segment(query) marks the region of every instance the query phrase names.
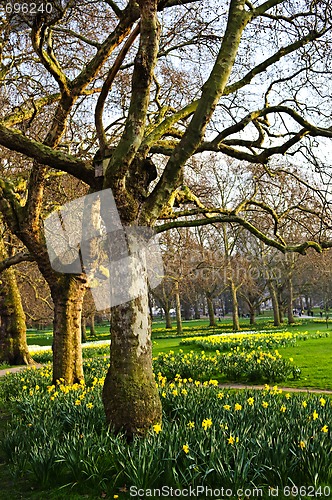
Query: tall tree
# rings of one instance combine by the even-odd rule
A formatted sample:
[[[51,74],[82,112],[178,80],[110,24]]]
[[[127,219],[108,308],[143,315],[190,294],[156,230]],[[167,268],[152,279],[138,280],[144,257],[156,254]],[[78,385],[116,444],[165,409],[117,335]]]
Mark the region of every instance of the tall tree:
[[[66,172],[83,182],[93,191],[111,188],[123,226],[155,226],[161,219],[160,232],[172,227],[232,222],[241,225],[266,243],[282,251],[305,252],[310,246],[319,251],[332,245],[329,235],[329,207],[316,191],[320,211],[310,209],[320,228],[310,240],[304,235],[300,241],[286,240],[279,233],[280,225],[292,219],[270,207],[263,191],[254,190],[242,202],[230,208],[204,204],[183,184],[185,166],[193,155],[210,151],[256,165],[258,173],[250,177],[253,185],[280,174],[281,166],[272,157],[301,151],[308,160],[321,167],[314,148],[332,137],[330,118],[325,112],[330,76],[329,55],[330,51],[331,5],[325,0],[319,2],[279,0],[253,1],[235,0],[213,3],[190,0],[145,0],[122,2],[98,0],[92,4],[79,0],[64,7],[56,1],[53,13],[27,17],[19,22],[20,15],[4,14],[0,59],[4,117],[0,124],[0,145],[31,160],[27,191],[18,198],[12,183],[5,177],[0,179],[0,209],[12,232],[22,240],[49,284],[55,308],[54,331],[54,376],[70,382],[82,378],[80,317],[86,281],[84,274],[62,276],[51,268],[42,231],[42,219],[48,211],[44,193],[50,168]],[[110,368],[105,382],[103,397],[108,422],[117,430],[123,427],[128,434],[142,433],[161,419],[161,406],[152,372],[148,293],[144,294],[112,309]],[[48,112],[48,130],[40,118],[45,108]],[[326,85],[322,93],[319,86],[323,77]],[[300,211],[309,208],[300,204],[294,210]],[[310,108],[305,96],[310,89]],[[96,139],[99,147],[94,163],[92,157],[97,149]],[[262,216],[252,218],[253,210]],[[95,165],[101,175],[95,177]],[[40,123],[39,131],[31,125]]]

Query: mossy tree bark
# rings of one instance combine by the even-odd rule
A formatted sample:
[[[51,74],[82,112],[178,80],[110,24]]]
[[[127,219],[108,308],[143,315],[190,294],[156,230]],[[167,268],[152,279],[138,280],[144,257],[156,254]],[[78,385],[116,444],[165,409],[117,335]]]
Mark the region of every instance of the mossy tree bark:
[[[28,365],[34,363],[32,358],[29,353],[26,338],[26,320],[16,279],[14,269],[11,268],[4,271],[0,276],[0,362],[4,362],[13,365]]]
[[[112,308],[111,323],[111,334],[110,367],[107,374],[103,390],[103,401],[107,420],[115,432],[124,431],[129,439],[135,434],[144,434],[153,425],[161,422],[161,404],[152,368],[152,355],[151,326],[148,303],[148,295],[147,293],[130,301]]]

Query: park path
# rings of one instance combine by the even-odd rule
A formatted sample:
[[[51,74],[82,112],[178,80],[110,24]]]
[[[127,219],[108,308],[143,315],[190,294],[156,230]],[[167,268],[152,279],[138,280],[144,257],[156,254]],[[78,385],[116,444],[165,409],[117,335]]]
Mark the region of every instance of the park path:
[[[332,394],[332,390],[326,389],[302,388],[287,387],[283,387],[278,385],[278,389],[280,389],[284,392],[305,393],[328,394]],[[256,385],[236,384],[219,384],[218,387],[226,389],[264,389],[266,385]]]
[[[278,389],[280,389],[284,392],[292,392],[297,393],[301,392],[305,393],[328,394],[332,394],[332,390],[327,389],[323,390],[322,389],[304,388],[300,388],[284,387],[278,386]],[[219,384],[218,387],[225,389],[249,389],[256,390],[263,389],[266,387],[263,385],[255,385],[237,384],[233,384]],[[4,376],[9,373],[16,373],[26,369],[28,366],[17,366],[19,367],[7,368],[9,369],[0,370],[0,378]],[[37,368],[40,368],[44,365],[38,364],[33,365]]]
[[[19,366],[0,370],[0,378],[4,376],[9,373],[16,373],[26,369],[28,367],[24,365],[21,366]],[[43,366],[40,364],[36,364],[38,363],[29,366],[31,367],[33,366],[37,368],[41,368]]]

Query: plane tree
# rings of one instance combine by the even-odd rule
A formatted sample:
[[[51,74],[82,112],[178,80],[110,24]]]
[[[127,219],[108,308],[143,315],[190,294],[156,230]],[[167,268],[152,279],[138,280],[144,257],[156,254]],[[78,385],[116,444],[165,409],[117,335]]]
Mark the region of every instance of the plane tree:
[[[54,308],[54,378],[63,378],[69,384],[83,377],[80,348],[82,303],[87,281],[84,273],[60,274],[51,267],[43,231],[43,220],[51,208],[45,194],[50,172],[66,172],[92,192],[111,188],[123,226],[156,226],[158,233],[176,227],[228,223],[239,224],[265,243],[283,252],[305,252],[310,246],[320,251],[332,245],[329,233],[329,206],[320,190],[315,192],[320,206],[319,214],[314,206],[311,215],[321,223],[314,238],[295,241],[285,239],[279,232],[279,224],[286,218],[270,207],[255,189],[233,208],[204,204],[184,183],[185,166],[193,156],[213,152],[222,157],[236,158],[244,168],[250,164],[258,167],[251,175],[253,187],[264,177],[278,176],[283,169],[301,179],[303,168],[325,169],[323,151],[332,134],[327,100],[330,93],[331,7],[328,0],[318,2],[281,0],[231,0],[227,2],[208,2],[189,0],[88,1],[62,2],[54,0],[52,12],[12,13],[6,3],[1,22],[0,69],[2,116],[0,127],[0,144],[6,153],[6,162],[13,163],[20,154],[26,163],[26,189],[19,197],[15,191],[16,176],[0,178],[0,209],[10,229],[28,249],[5,264],[33,258],[50,287]],[[105,381],[103,397],[107,420],[115,430],[123,429],[130,435],[143,432],[161,420],[161,406],[152,371],[148,295],[148,289],[139,296],[112,308],[110,368]],[[288,153],[300,164],[299,173],[290,172],[278,160]],[[312,210],[299,205],[296,210]]]

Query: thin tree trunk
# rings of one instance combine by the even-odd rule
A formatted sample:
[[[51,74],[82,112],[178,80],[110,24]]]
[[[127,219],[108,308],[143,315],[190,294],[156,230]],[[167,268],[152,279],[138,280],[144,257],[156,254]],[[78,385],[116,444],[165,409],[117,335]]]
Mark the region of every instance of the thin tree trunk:
[[[172,322],[170,312],[170,308],[165,306],[162,308],[164,309],[166,324],[166,329],[172,329]]]
[[[179,335],[183,333],[182,324],[181,310],[181,306],[179,290],[179,285],[178,281],[175,281],[175,291],[176,311],[177,330],[177,334],[179,334]]]
[[[62,378],[68,384],[72,384],[83,380],[83,369],[81,339],[81,317],[83,300],[86,286],[84,281],[69,275],[63,275],[56,286],[52,287],[51,292],[54,305],[54,325],[53,348],[53,382]]]
[[[35,363],[29,353],[26,338],[26,320],[16,279],[14,269],[10,268],[3,272],[0,276],[0,362],[4,362],[13,365],[27,365]]]
[[[231,278],[230,289],[231,289],[232,307],[233,328],[233,331],[238,331],[240,330],[240,326],[238,309],[238,305],[237,290],[235,285],[232,279]]]
[[[287,307],[288,320],[288,324],[294,324],[295,322],[293,314],[293,284],[292,277],[293,276],[289,275],[287,281],[288,294]]]
[[[198,301],[196,300],[195,299],[194,306],[194,319],[200,319],[200,314],[198,305]]]
[[[280,324],[283,324],[284,322],[284,315],[285,317],[284,310],[284,306],[281,300],[281,299],[280,295],[278,301],[279,310]]]
[[[250,304],[248,304],[249,308],[250,320],[250,325],[254,325],[255,323],[255,307]]]
[[[87,342],[86,322],[86,317],[82,316],[81,325],[81,334],[82,344]]]
[[[270,280],[268,280],[268,287],[272,303],[274,318],[274,326],[281,326],[280,317],[279,305],[277,295],[275,288]]]
[[[209,326],[213,327],[216,326],[216,322],[215,317],[213,303],[211,296],[208,292],[206,292],[206,296],[207,304],[209,319]]]
[[[190,303],[186,301],[183,301],[184,313],[184,319],[188,321],[189,320],[191,320],[191,314],[190,307]]]
[[[95,313],[92,313],[90,317],[90,336],[92,337],[96,337],[95,322]]]

